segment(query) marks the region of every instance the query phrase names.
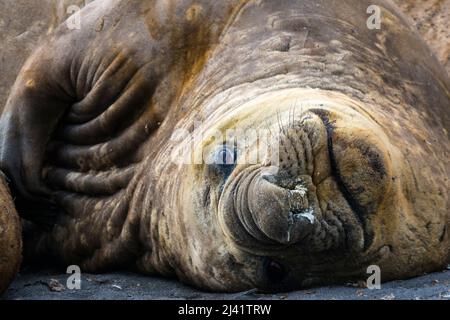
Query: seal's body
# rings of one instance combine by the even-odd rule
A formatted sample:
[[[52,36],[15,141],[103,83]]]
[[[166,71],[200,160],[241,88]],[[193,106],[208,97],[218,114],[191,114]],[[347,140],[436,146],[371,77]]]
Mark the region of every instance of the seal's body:
[[[390,2],[380,0],[318,1],[205,1],[141,1],[107,0],[94,2],[82,10],[81,30],[69,30],[65,24],[30,58],[19,75],[1,119],[1,168],[11,181],[19,214],[38,223],[53,222],[49,231],[35,232],[24,244],[28,256],[47,254],[71,264],[79,264],[84,271],[97,271],[128,266],[150,274],[176,275],[182,280],[202,288],[221,291],[235,291],[256,287],[269,290],[295,289],[304,286],[365,278],[368,265],[379,265],[384,280],[408,277],[445,267],[449,260],[448,136],[450,99],[448,78],[433,55]],[[382,23],[380,31],[367,28],[367,9],[371,4],[381,7]],[[260,156],[261,132],[269,132],[274,142],[271,151]],[[254,132],[257,138],[243,145],[237,131]]]

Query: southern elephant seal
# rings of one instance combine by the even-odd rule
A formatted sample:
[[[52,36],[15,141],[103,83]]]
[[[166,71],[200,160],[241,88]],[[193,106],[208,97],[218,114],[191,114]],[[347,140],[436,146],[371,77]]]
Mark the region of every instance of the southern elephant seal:
[[[447,75],[416,32],[390,2],[383,0],[314,1],[272,0],[238,1],[174,0],[144,1],[106,0],[93,2],[81,11],[81,30],[71,30],[64,24],[32,55],[20,73],[1,118],[1,168],[10,180],[19,214],[47,228],[24,238],[25,256],[50,256],[69,264],[79,264],[82,270],[97,272],[113,268],[133,268],[148,274],[177,275],[181,280],[201,288],[219,291],[237,291],[256,287],[266,290],[285,290],[326,283],[338,283],[366,278],[368,265],[379,265],[384,280],[409,277],[444,268],[450,259],[448,176],[450,83]],[[380,30],[367,28],[367,8],[373,4],[381,8],[382,22]],[[245,143],[236,132],[252,132]],[[263,133],[271,138],[264,144]]]

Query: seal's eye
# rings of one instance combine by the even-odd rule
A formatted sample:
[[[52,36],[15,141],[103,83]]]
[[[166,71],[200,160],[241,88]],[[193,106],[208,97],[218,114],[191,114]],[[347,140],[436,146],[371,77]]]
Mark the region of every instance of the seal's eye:
[[[223,165],[227,166],[234,165],[236,160],[236,156],[234,148],[232,149],[224,145],[217,151],[215,155],[214,164],[219,165]]]
[[[279,263],[271,259],[267,259],[265,262],[264,270],[267,277],[270,282],[276,283],[281,281],[285,278],[286,274],[286,271],[284,267]]]
[[[212,160],[209,164],[214,173],[219,174],[222,178],[226,178],[231,174],[234,169],[237,162],[237,151],[236,147],[230,147],[226,145],[222,145],[216,149],[212,155],[211,160]]]

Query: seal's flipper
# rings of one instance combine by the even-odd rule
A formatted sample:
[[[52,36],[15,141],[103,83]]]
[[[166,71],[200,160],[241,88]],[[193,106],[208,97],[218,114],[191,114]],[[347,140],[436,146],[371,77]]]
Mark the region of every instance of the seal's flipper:
[[[51,224],[57,214],[54,189],[95,196],[113,193],[128,184],[131,171],[124,169],[117,173],[109,173],[117,168],[126,168],[137,162],[139,147],[158,126],[164,117],[153,106],[152,97],[161,78],[160,73],[165,73],[169,63],[163,63],[164,57],[155,62],[158,45],[150,39],[145,25],[136,27],[142,29],[124,43],[121,39],[122,35],[116,35],[112,32],[119,22],[120,13],[113,7],[107,8],[105,13],[101,4],[94,3],[85,8],[81,14],[82,29],[72,30],[64,24],[28,59],[17,79],[0,120],[0,167],[11,181],[11,187],[20,215],[35,222],[46,225]],[[96,22],[109,12],[119,18],[105,21],[100,32]],[[120,24],[137,24],[136,19],[130,19]]]
[[[42,181],[42,166],[46,152],[48,142],[62,116],[73,100],[70,94],[69,81],[62,75],[68,70],[64,62],[65,54],[56,50],[63,44],[58,41],[54,41],[50,39],[48,43],[35,52],[28,60],[22,69],[14,85],[0,120],[0,167],[11,181],[10,187],[15,198],[19,199],[29,206],[33,203],[45,205],[51,203],[51,192]]]

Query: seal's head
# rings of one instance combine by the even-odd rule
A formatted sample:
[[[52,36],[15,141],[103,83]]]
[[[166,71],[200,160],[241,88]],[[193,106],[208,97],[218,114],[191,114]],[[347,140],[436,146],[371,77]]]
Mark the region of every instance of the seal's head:
[[[389,251],[383,229],[388,227],[379,221],[389,221],[389,228],[396,224],[392,213],[399,209],[399,190],[394,177],[401,179],[401,175],[394,163],[399,161],[399,155],[375,121],[348,97],[314,90],[288,90],[261,96],[232,111],[218,113],[208,118],[197,131],[202,137],[191,137],[194,152],[190,153],[191,164],[180,165],[177,208],[181,215],[178,219],[178,227],[183,228],[184,241],[179,257],[180,277],[192,283],[215,290],[242,290],[256,287],[267,290],[288,290],[323,282],[346,281],[365,275],[368,266]],[[202,161],[197,160],[198,155],[202,155]]]

